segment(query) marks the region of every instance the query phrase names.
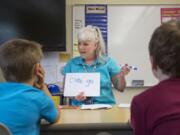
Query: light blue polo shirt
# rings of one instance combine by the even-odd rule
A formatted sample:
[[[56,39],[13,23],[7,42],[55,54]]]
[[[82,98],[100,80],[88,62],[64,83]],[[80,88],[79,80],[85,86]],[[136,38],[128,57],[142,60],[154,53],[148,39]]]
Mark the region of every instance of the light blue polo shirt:
[[[96,72],[100,73],[100,96],[98,97],[93,97],[92,99],[94,104],[116,104],[115,99],[112,91],[112,87],[111,78],[115,75],[121,70],[119,65],[111,58],[106,56],[105,56],[102,58],[97,59],[90,65],[89,65],[85,63],[83,58],[81,57],[77,57],[73,58],[65,65],[64,70],[64,74],[69,73],[75,73],[92,72]],[[81,102],[74,99],[73,99],[71,103],[73,105],[81,105],[85,103],[82,100]]]
[[[21,83],[6,82],[4,83],[0,83],[0,123],[4,124],[9,128],[13,135],[39,135],[40,133],[40,120],[43,118],[50,122],[54,122],[58,115],[58,114],[57,110],[53,102],[42,90],[32,87],[32,86]]]

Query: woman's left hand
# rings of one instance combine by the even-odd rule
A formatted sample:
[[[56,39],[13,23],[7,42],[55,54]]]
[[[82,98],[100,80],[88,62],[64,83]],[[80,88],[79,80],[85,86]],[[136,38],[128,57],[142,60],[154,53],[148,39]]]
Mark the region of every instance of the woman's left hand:
[[[86,99],[86,95],[85,97],[84,92],[80,92],[75,98],[76,100],[81,101],[85,100]]]

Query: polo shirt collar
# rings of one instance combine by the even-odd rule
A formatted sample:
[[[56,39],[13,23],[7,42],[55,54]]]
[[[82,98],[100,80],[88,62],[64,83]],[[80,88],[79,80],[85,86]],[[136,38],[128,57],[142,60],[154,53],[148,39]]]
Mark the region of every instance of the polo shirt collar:
[[[79,56],[74,62],[79,65],[86,65],[84,58],[83,58]],[[100,65],[104,63],[101,59],[100,61],[100,58],[98,58],[90,65]],[[106,58],[105,59],[106,61]]]

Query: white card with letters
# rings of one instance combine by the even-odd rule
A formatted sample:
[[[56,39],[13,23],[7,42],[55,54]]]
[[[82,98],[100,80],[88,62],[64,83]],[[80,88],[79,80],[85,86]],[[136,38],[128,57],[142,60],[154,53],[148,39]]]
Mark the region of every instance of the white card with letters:
[[[87,96],[91,97],[94,96],[100,96],[100,73],[67,73],[65,79],[64,96],[69,96],[69,97],[73,96],[77,96],[80,92],[84,92],[84,95]]]

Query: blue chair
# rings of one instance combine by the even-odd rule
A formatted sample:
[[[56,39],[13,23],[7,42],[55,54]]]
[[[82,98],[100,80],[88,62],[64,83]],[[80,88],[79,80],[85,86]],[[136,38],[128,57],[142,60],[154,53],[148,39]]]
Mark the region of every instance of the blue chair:
[[[0,135],[12,135],[9,129],[5,124],[1,123],[0,124]]]

